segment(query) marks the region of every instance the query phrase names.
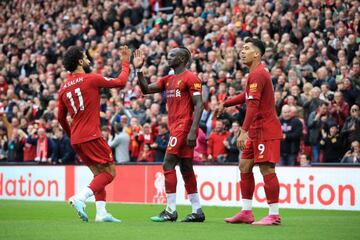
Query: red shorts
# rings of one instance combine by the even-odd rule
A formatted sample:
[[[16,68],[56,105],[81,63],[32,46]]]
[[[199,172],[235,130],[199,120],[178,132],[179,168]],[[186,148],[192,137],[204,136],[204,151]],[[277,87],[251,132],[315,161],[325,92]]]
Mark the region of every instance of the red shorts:
[[[112,151],[111,149],[103,138],[102,137],[86,142],[72,145],[75,152],[79,155],[80,159],[80,161],[89,166],[89,165],[100,164],[113,163],[114,161],[112,155]]]
[[[280,140],[269,140],[265,141],[257,140],[247,140],[245,145],[246,145],[245,149],[242,152],[241,160],[242,159],[254,159],[254,163],[268,162],[275,163],[279,163],[280,159]]]
[[[187,146],[187,137],[188,133],[186,132],[179,131],[175,131],[170,133],[170,137],[167,148],[166,153],[176,155],[179,157],[184,158],[193,158],[194,151],[194,147],[191,147]]]

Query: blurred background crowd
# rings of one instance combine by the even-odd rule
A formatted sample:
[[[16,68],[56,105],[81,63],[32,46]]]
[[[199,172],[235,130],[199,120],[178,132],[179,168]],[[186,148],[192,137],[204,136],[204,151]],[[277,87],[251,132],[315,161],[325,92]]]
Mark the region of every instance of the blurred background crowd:
[[[126,44],[133,49],[139,48],[146,54],[144,73],[150,83],[169,73],[165,58],[170,49],[184,45],[192,52],[192,60],[188,67],[202,80],[203,98],[206,109],[202,115],[194,158],[195,162],[214,163],[238,162],[239,151],[236,147],[236,138],[245,115],[246,106],[230,107],[217,119],[213,114],[218,103],[239,94],[246,85],[247,70],[240,62],[239,53],[246,37],[258,37],[267,45],[263,62],[272,74],[277,109],[284,134],[281,146],[281,165],[293,165],[308,166],[314,163],[360,163],[360,118],[359,114],[360,94],[360,65],[359,34],[360,6],[359,1],[343,0],[240,0],[218,1],[194,0],[155,0],[123,1],[119,0],[47,1],[14,0],[0,2],[0,150],[0,161],[5,162],[35,162],[53,164],[71,164],[80,162],[71,147],[69,139],[64,133],[56,119],[58,91],[68,74],[62,65],[62,56],[70,45],[84,46],[93,63],[93,70],[106,77],[116,77],[121,70],[119,47]],[[125,89],[113,89],[101,92],[101,107],[99,111],[103,136],[114,150],[114,157],[117,162],[162,162],[169,137],[167,121],[166,96],[162,94],[142,96],[135,72],[133,70]]]

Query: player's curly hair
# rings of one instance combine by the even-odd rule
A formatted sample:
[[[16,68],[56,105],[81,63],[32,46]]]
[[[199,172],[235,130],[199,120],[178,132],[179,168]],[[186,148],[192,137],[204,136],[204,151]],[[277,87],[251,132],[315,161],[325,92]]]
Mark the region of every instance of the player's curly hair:
[[[84,55],[84,51],[81,47],[75,46],[71,46],[65,53],[63,59],[63,64],[66,70],[72,72],[74,72],[76,69],[79,63],[79,60],[83,59]]]
[[[260,39],[254,38],[249,38],[245,40],[245,43],[251,43],[260,50],[261,54],[261,56],[263,56],[265,52],[265,45]]]

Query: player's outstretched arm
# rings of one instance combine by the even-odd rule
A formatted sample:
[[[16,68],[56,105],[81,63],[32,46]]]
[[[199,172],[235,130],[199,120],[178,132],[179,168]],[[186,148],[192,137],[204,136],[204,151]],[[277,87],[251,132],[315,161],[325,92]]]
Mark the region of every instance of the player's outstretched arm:
[[[142,71],[140,70],[143,65],[144,61],[144,57],[142,51],[139,49],[137,49],[134,54],[134,60],[133,60],[135,68],[137,69],[137,74],[139,82],[140,87],[144,95],[145,94],[149,94],[153,93],[162,92],[162,90],[158,85],[157,83],[153,83],[149,85],[143,75]]]
[[[192,100],[194,107],[194,117],[190,131],[187,138],[187,145],[190,146],[194,147],[196,144],[196,132],[198,128],[200,120],[204,107],[202,100],[202,96],[200,95],[194,95],[196,96],[192,96]]]
[[[220,116],[224,111],[226,107],[229,107],[237,105],[242,104],[245,102],[245,94],[243,91],[241,94],[237,96],[227,100],[224,102],[219,104],[216,109],[215,114],[214,113],[213,118],[221,117]]]
[[[97,79],[98,80],[93,82],[95,83],[97,87],[110,88],[124,88],[128,80],[130,72],[130,63],[129,63],[131,55],[131,50],[126,46],[122,46],[120,49],[122,68],[121,72],[117,78],[107,78],[101,77]]]
[[[243,92],[237,96],[232,98],[225,101],[223,105],[225,106],[223,107],[228,107],[237,105],[245,103],[245,92]]]

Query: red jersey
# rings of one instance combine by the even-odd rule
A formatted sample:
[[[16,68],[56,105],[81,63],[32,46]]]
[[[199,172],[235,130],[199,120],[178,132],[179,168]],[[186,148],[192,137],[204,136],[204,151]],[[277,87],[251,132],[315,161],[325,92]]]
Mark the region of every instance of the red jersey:
[[[245,102],[248,104],[248,102],[254,99],[259,100],[259,106],[255,114],[254,119],[250,119],[249,138],[253,140],[269,140],[282,139],[281,125],[276,113],[275,108],[275,103],[273,87],[270,74],[265,68],[263,64],[260,64],[249,74],[247,82],[246,91],[235,97],[227,100],[224,104],[225,107],[241,104]],[[244,123],[247,122],[248,112],[245,117]]]
[[[249,133],[249,137],[252,139],[267,140],[282,139],[281,125],[275,109],[275,105],[274,92],[270,74],[265,68],[263,64],[259,64],[249,75],[248,77],[246,89],[246,103],[250,100],[255,99],[259,101],[259,105],[258,110],[250,126]]]
[[[162,91],[166,90],[168,113],[169,122],[169,126],[170,132],[177,130],[189,132],[193,121],[193,116],[194,106],[192,100],[192,96],[201,95],[201,82],[199,78],[190,71],[187,70],[182,73],[177,75],[169,75],[162,78],[158,80],[157,85]]]
[[[129,74],[129,62],[122,62],[122,72],[116,79],[106,78],[100,75],[90,73],[70,74],[68,78],[62,86],[59,93],[58,106],[58,118],[59,122],[71,140],[71,144],[76,144],[86,142],[101,137],[100,120],[100,96],[99,92],[101,88],[123,88],[127,82]],[[71,130],[66,118],[68,111],[72,117]]]

